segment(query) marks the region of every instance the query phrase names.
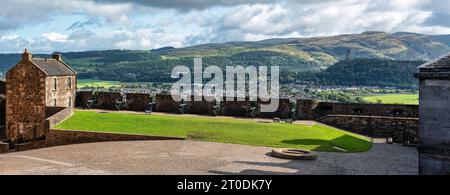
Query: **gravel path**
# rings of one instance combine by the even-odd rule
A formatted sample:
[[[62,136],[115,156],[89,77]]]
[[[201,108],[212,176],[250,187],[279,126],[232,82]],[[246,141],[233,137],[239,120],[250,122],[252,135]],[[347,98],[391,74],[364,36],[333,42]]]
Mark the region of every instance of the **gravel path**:
[[[319,153],[318,161],[293,161],[273,158],[268,155],[272,148],[258,147],[230,144],[189,141],[137,141],[135,142],[115,142],[71,145],[14,153],[0,154],[0,174],[163,174],[257,174],[304,174],[325,175],[361,174],[365,175],[382,174],[399,174],[404,175],[417,174],[418,155],[416,149],[397,145],[375,144],[370,152],[349,154],[339,153]]]

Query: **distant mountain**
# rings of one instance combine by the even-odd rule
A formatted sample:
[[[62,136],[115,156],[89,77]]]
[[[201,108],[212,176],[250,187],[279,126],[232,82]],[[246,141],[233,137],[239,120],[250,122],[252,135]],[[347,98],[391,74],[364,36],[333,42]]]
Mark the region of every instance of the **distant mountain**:
[[[346,58],[347,52],[350,49],[353,58],[371,58],[397,60],[415,60],[426,61],[444,54],[450,51],[450,35],[427,35],[405,32],[401,32],[390,34],[382,32],[365,32],[361,34],[354,34],[324,37],[303,38],[274,39],[252,42],[234,42],[218,44],[207,44],[159,52],[161,55],[174,56],[227,56],[242,52],[251,51],[270,51],[282,53],[299,58],[309,63],[316,64],[321,68],[325,68],[337,62]]]
[[[222,67],[230,65],[281,66],[281,78],[284,83],[296,82],[303,72],[318,72],[335,71],[335,69],[326,69],[345,59],[349,50],[353,59],[380,59],[390,61],[426,61],[450,52],[450,35],[427,35],[405,32],[390,33],[378,32],[365,32],[360,34],[353,34],[323,37],[272,39],[250,42],[211,43],[182,48],[166,47],[145,51],[118,50],[75,52],[62,53],[64,60],[73,66],[79,73],[79,78],[93,78],[109,80],[158,82],[169,82],[172,68],[179,65],[186,65],[192,68],[192,57],[203,57],[204,65],[216,65]],[[20,59],[20,54],[0,54],[0,72],[6,71]],[[379,65],[375,63],[368,63],[365,71],[376,69]],[[396,67],[387,66],[385,70]],[[368,73],[368,77],[374,76]]]

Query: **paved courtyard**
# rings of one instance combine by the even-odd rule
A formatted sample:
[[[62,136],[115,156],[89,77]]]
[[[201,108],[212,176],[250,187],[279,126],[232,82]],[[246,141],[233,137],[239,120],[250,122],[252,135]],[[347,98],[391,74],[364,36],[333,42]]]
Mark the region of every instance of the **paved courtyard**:
[[[63,146],[14,153],[0,154],[0,174],[117,174],[156,174],[160,175],[173,174],[280,174],[311,174],[320,175],[324,174],[331,175],[362,174],[399,174],[404,175],[417,174],[418,166],[418,154],[415,148],[384,144],[375,144],[371,151],[363,153],[346,154],[342,153],[320,153],[317,161],[293,161],[274,158],[268,155],[272,148],[258,147],[230,144],[189,141],[135,141],[133,142],[115,142],[84,144]]]

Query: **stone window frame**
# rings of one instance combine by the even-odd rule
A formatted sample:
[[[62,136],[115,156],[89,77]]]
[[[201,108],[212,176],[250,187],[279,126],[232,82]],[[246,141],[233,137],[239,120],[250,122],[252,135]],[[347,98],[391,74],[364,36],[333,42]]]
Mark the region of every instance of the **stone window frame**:
[[[72,107],[73,102],[71,101],[73,101],[71,96],[70,98],[69,96],[68,101],[68,106],[69,108]]]
[[[73,80],[71,76],[68,76],[66,79],[66,88],[68,89],[72,89],[73,81],[71,80]]]
[[[53,106],[56,107],[57,107],[57,99],[55,97],[53,100]]]
[[[57,77],[52,77],[52,91],[57,91]]]

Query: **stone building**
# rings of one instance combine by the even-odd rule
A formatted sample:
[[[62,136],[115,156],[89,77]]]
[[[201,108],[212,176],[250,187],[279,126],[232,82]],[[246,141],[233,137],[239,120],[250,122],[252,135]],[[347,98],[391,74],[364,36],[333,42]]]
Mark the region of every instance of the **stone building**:
[[[5,116],[6,110],[6,95],[5,97],[6,82],[2,81],[0,81],[0,140],[4,139],[5,137],[5,126],[6,114]]]
[[[76,94],[76,72],[66,64],[64,63],[60,54],[54,53],[51,59],[43,58],[32,58],[32,54],[25,50],[19,63],[9,70],[6,74],[6,138],[14,142],[21,142],[44,138],[50,128],[47,119],[65,108],[73,108]]]
[[[444,56],[424,64],[419,67],[419,72],[415,76],[420,79],[420,84],[419,88],[420,92],[419,121],[419,136],[420,140],[419,153],[419,173],[426,175],[450,175],[450,53]]]

